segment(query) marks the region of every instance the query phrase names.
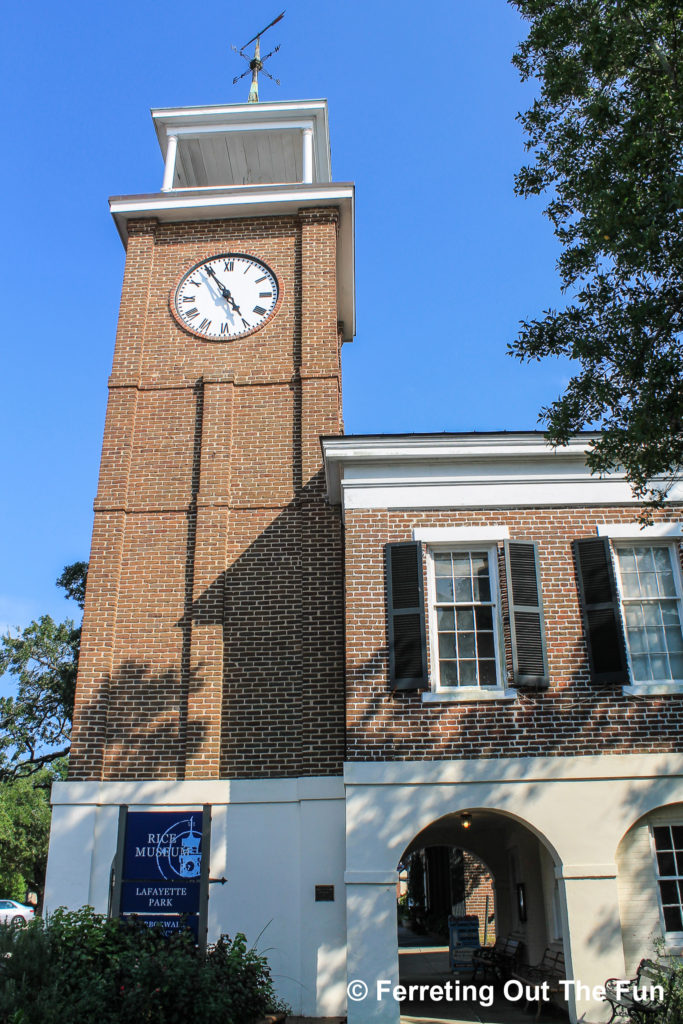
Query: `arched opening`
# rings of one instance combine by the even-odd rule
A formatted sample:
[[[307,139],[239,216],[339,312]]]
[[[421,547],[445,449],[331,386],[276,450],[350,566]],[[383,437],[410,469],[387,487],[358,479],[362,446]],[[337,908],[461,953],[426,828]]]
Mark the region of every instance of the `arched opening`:
[[[400,984],[407,986],[438,985],[457,978],[464,986],[472,980],[472,945],[493,945],[497,936],[519,939],[522,962],[538,963],[547,947],[563,948],[563,920],[561,894],[556,877],[557,857],[545,840],[523,821],[499,810],[468,808],[442,816],[421,830],[406,847],[400,859],[397,893],[397,933]],[[458,1019],[463,1009],[462,1000],[435,1007],[428,997],[409,1001],[401,1010],[415,1020]]]
[[[653,809],[634,822],[622,838],[616,851],[617,878],[621,932],[626,970],[629,977],[633,975],[640,959],[651,956],[660,948],[680,948],[683,943],[683,802],[663,805]]]

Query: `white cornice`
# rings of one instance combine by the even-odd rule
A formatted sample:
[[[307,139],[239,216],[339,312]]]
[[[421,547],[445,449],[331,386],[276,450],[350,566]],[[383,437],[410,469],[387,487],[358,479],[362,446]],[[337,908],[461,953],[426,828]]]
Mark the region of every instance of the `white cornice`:
[[[552,449],[540,432],[504,434],[465,434],[326,437],[322,441],[329,501],[344,508],[403,508],[408,509],[548,505],[606,504],[637,504],[623,473],[616,472],[603,477],[591,475],[584,458],[597,434],[583,434],[572,438],[566,447]],[[683,485],[672,489],[670,501],[683,500]]]
[[[355,191],[352,183],[241,186],[228,188],[207,188],[110,197],[110,210],[125,247],[128,239],[127,225],[130,220],[153,218],[162,223],[253,217],[294,215],[302,208],[334,206],[339,209],[340,216],[337,255],[338,276],[337,285],[338,320],[344,325],[344,341],[351,341],[355,333]]]

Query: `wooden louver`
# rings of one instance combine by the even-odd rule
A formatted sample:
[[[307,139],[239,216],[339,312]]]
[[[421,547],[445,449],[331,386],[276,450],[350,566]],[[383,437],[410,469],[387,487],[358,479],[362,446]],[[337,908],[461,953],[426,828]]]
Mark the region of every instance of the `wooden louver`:
[[[506,568],[514,685],[537,690],[546,689],[549,685],[549,678],[539,570],[536,543],[529,541],[508,541],[504,542]]]
[[[402,690],[425,689],[428,685],[421,544],[416,542],[386,544],[386,579],[390,680],[390,688]]]
[[[591,678],[594,683],[626,683],[628,679],[625,647],[609,540],[603,537],[594,537],[573,541],[580,600],[583,617]]]

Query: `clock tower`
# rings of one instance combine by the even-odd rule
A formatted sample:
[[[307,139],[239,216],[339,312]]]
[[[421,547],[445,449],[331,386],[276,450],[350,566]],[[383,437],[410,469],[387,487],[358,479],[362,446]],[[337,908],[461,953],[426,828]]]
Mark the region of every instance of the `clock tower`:
[[[124,912],[120,888],[128,816],[182,810],[187,821],[202,821],[207,886],[198,924],[211,941],[222,932],[245,931],[250,939],[272,918],[268,945],[277,946],[275,971],[299,980],[287,997],[302,1012],[319,1013],[315,984],[305,997],[300,984],[317,973],[305,952],[321,930],[343,945],[343,906],[329,900],[323,918],[297,906],[301,926],[293,937],[281,891],[343,886],[344,826],[342,773],[344,730],[342,543],[339,513],[325,499],[320,436],[342,433],[340,349],[354,334],[354,190],[331,179],[326,101],[322,100],[153,110],[152,115],[165,163],[160,192],[112,198],[110,208],[127,254],[102,453],[83,628],[69,781],[56,786],[45,906],[92,904],[99,911]],[[228,879],[224,886],[208,886],[208,872]],[[303,848],[309,876],[300,875]]]

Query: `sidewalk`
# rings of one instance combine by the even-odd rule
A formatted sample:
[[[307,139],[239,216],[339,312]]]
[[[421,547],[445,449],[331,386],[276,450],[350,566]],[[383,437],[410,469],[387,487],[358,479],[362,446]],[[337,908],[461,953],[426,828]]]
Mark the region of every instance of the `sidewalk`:
[[[475,982],[476,994],[472,992],[472,983],[469,977],[457,978],[448,971],[448,946],[419,946],[399,948],[399,971],[400,983],[406,987],[413,985],[445,986],[449,981],[455,998],[431,1002],[428,995],[424,1000],[405,1001],[402,1005],[401,1024],[491,1024],[560,1024],[567,1019],[560,1009],[544,1003],[540,1016],[536,1017],[537,1004],[526,1005],[524,1001],[512,1002],[503,998],[499,986],[493,987],[481,981]],[[492,996],[491,1006],[486,1005]]]

